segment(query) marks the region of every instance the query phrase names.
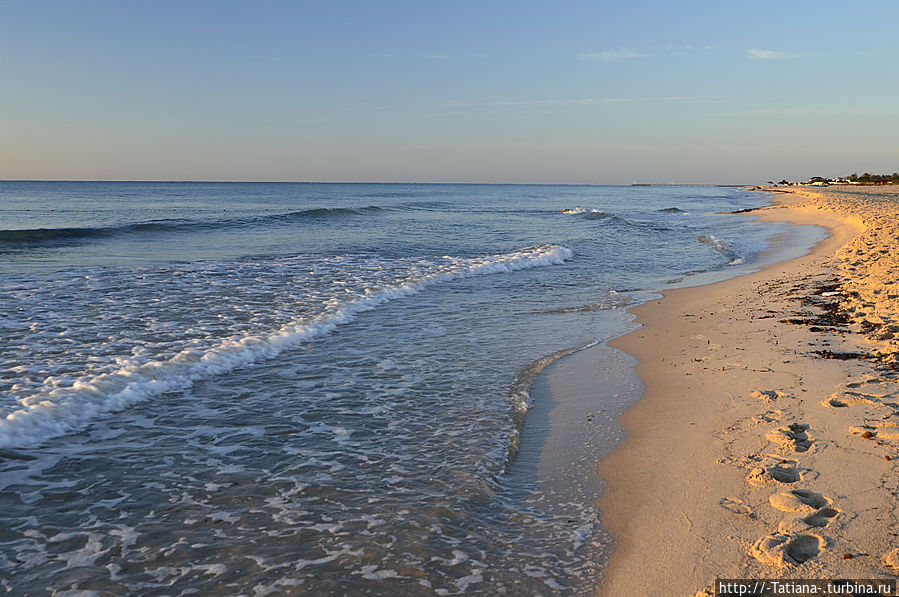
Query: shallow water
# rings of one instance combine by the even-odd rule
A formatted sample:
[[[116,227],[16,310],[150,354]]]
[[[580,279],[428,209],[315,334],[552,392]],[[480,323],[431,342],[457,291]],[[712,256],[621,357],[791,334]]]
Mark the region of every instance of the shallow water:
[[[761,205],[765,197],[740,190],[705,187],[585,187],[555,186],[136,183],[0,183],[0,570],[0,585],[15,594],[54,594],[68,590],[148,594],[583,594],[593,586],[609,548],[590,483],[563,495],[550,491],[527,465],[527,453],[541,452],[547,438],[526,425],[532,382],[543,368],[568,351],[617,336],[633,324],[623,310],[653,290],[752,269],[771,238],[787,249],[811,243],[816,235],[720,212]],[[613,383],[629,365],[623,361],[608,369]]]

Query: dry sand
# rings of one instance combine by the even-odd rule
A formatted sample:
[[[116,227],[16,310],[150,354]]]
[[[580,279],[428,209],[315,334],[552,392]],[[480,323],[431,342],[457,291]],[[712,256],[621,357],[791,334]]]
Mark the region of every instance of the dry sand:
[[[756,213],[765,219],[826,226],[832,234],[807,256],[714,285],[670,291],[664,298],[633,309],[643,328],[610,343],[638,358],[637,372],[647,387],[646,396],[621,418],[630,435],[599,467],[605,490],[600,506],[605,524],[615,537],[615,549],[598,592],[602,596],[710,594],[716,578],[893,578],[899,569],[899,373],[895,358],[899,344],[899,288],[899,192],[899,188],[833,187],[821,190],[802,189],[772,195],[776,204]]]

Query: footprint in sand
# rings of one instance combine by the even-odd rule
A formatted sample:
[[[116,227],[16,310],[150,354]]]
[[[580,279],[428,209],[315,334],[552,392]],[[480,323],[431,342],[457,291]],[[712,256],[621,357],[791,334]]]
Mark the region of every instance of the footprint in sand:
[[[849,430],[851,434],[860,436],[865,439],[875,439],[885,441],[892,441],[899,440],[899,422],[888,421],[887,422],[867,424],[860,426],[851,426]]]
[[[846,390],[832,395],[821,404],[825,406],[837,408],[861,404],[884,406],[895,409],[899,408],[898,396],[899,390],[899,379],[880,376],[845,384]]]
[[[747,477],[747,482],[756,487],[762,487],[772,483],[789,484],[797,482],[801,479],[801,475],[794,467],[784,466],[779,464],[766,467],[758,467],[751,470]]]
[[[822,495],[809,490],[800,489],[796,489],[788,492],[783,492],[772,495],[769,499],[770,505],[776,509],[786,512],[794,512],[807,513],[815,512],[830,505],[831,501]]]
[[[740,499],[735,497],[728,497],[720,499],[719,503],[723,508],[733,513],[748,516],[755,519],[755,515],[751,508],[744,502]]]
[[[830,408],[842,408],[862,404],[876,404],[876,402],[868,397],[866,397],[862,394],[851,392],[837,392],[830,397],[824,400],[820,405]]]
[[[882,556],[881,563],[893,574],[899,576],[899,548],[890,551]]]
[[[756,390],[751,393],[752,397],[762,400],[766,402],[772,402],[780,398],[788,396],[787,393],[775,390]]]
[[[800,519],[802,522],[810,527],[820,528],[826,526],[840,511],[836,509],[828,506],[824,506],[815,512]]]
[[[750,549],[750,554],[762,563],[774,567],[783,568],[800,565],[817,556],[824,547],[825,543],[823,538],[814,534],[808,534],[790,535],[777,533],[767,535],[758,540]]]
[[[831,500],[813,491],[801,489],[797,489],[787,492],[783,492],[770,496],[769,502],[772,507],[783,512],[806,514],[805,517],[781,521],[779,528],[780,534],[789,534],[802,531],[810,527],[815,528],[822,528],[828,525],[841,511],[831,506]]]
[[[766,435],[766,439],[777,444],[784,450],[791,450],[797,452],[805,452],[811,447],[812,441],[808,433],[809,425],[797,423],[793,423],[788,426],[779,428],[769,431]]]
[[[827,526],[841,512],[837,509],[829,506],[825,506],[803,517],[783,520],[778,523],[778,534],[791,535],[797,533],[802,533],[814,528],[820,529]]]
[[[756,424],[771,423],[775,422],[780,421],[783,415],[782,411],[775,409],[773,410],[765,411],[767,412],[751,418],[752,422]]]
[[[840,408],[858,405],[873,405],[891,408],[899,408],[899,403],[885,401],[880,397],[874,395],[857,392],[838,392],[833,394],[822,402],[821,405],[830,408]]]
[[[871,378],[845,384],[845,387],[852,389],[865,388],[868,392],[880,397],[889,397],[895,395],[897,389],[896,385],[899,379],[892,377],[873,377]]]

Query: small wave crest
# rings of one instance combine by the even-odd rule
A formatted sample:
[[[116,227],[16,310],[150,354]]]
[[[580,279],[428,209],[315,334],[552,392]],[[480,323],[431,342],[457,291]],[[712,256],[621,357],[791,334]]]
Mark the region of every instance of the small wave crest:
[[[385,211],[382,207],[372,205],[372,206],[361,207],[317,208],[297,211],[279,215],[261,217],[256,220],[300,220],[310,218],[323,218],[367,215],[376,214]]]
[[[360,313],[370,311],[387,302],[411,296],[437,284],[480,275],[507,273],[533,268],[561,264],[573,258],[572,250],[558,245],[540,245],[511,252],[476,258],[444,258],[431,264],[425,272],[398,280],[350,299],[328,301],[328,307],[317,315],[300,320],[289,321],[267,333],[223,338],[204,348],[185,348],[170,358],[159,359],[132,357],[117,359],[117,368],[102,374],[75,374],[72,383],[60,385],[60,379],[47,378],[37,392],[18,399],[12,410],[0,415],[0,448],[31,447],[51,438],[84,428],[95,418],[153,398],[165,393],[185,390],[195,382],[275,357],[285,351],[332,332],[339,326],[352,320]]]
[[[317,208],[278,214],[216,220],[166,219],[104,227],[79,227],[14,229],[0,230],[0,246],[13,247],[23,247],[72,243],[121,236],[158,233],[187,232],[283,223],[288,223],[301,220],[371,215],[383,212],[384,208],[376,206],[365,207]]]
[[[630,305],[633,301],[632,298],[625,294],[621,294],[611,289],[606,296],[598,301],[582,305],[578,305],[540,310],[535,313],[542,314],[562,314],[579,313],[608,310]]]
[[[0,230],[0,245],[13,245],[34,244],[64,240],[97,238],[112,235],[112,229],[104,228],[91,228],[49,228],[6,230]]]
[[[30,246],[46,244],[59,244],[131,234],[166,232],[189,230],[202,228],[217,227],[215,222],[208,222],[178,219],[158,220],[117,226],[103,227],[73,227],[0,230],[0,246]]]
[[[564,208],[560,210],[562,214],[569,215],[580,216],[581,218],[589,220],[600,220],[608,218],[614,218],[615,216],[594,208],[589,209],[577,207],[575,208]]]
[[[730,260],[729,265],[737,265],[742,264],[744,260],[737,250],[729,243],[712,235],[703,235],[698,237],[698,241],[702,243],[710,246]]]

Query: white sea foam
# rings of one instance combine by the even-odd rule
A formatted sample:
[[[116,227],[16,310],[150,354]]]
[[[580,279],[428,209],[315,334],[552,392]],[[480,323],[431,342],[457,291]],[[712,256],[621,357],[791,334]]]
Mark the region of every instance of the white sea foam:
[[[606,213],[601,210],[594,208],[587,209],[587,208],[576,207],[574,208],[565,208],[561,209],[561,213],[568,215],[578,215],[588,213],[598,214],[602,214]]]
[[[562,358],[576,352],[595,346],[599,341],[594,340],[584,345],[561,350],[541,358],[527,366],[512,383],[509,388],[510,406],[510,417],[512,421],[512,427],[506,454],[507,465],[517,453],[520,445],[521,433],[526,415],[530,407],[530,389],[537,376],[550,365]]]
[[[712,235],[702,235],[697,239],[702,243],[710,246],[731,260],[728,265],[737,265],[742,264],[744,260],[732,246],[731,244],[726,241]]]
[[[342,301],[333,298],[322,313],[307,319],[288,322],[266,334],[260,333],[224,339],[209,347],[185,348],[168,358],[124,357],[118,359],[118,368],[99,374],[84,373],[45,378],[41,391],[18,401],[18,407],[0,420],[0,448],[35,446],[48,439],[81,429],[98,417],[169,392],[184,390],[196,381],[227,373],[235,369],[272,358],[285,351],[331,332],[360,313],[372,310],[387,302],[413,295],[436,284],[473,276],[512,272],[525,269],[560,264],[573,258],[572,250],[557,245],[542,245],[508,253],[469,259],[446,257],[423,273],[379,288],[366,288],[364,295]]]

